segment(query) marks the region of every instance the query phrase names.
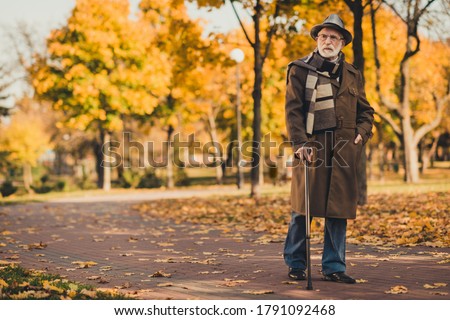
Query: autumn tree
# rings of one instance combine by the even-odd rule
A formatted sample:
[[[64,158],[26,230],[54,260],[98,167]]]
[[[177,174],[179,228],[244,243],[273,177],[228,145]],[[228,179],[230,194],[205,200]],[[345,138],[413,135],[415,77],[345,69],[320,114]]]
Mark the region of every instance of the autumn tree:
[[[77,0],[71,16],[64,27],[52,31],[47,40],[48,57],[41,57],[28,70],[32,78],[33,86],[40,97],[52,101],[55,110],[61,110],[65,115],[64,125],[81,130],[91,130],[98,135],[98,144],[94,151],[97,157],[98,184],[105,190],[110,190],[110,166],[101,163],[109,163],[108,148],[102,148],[108,143],[111,133],[122,130],[122,116],[135,114],[142,115],[150,115],[159,102],[159,97],[166,94],[165,57],[155,46],[156,36],[149,29],[135,21],[129,19],[130,12],[128,0]]]
[[[139,7],[142,14],[141,19],[142,23],[147,25],[155,34],[157,38],[157,48],[167,56],[167,92],[158,105],[156,113],[166,129],[167,135],[167,143],[171,144],[176,131],[182,132],[181,127],[184,123],[189,122],[190,112],[188,104],[196,99],[196,92],[200,91],[201,87],[199,79],[203,76],[199,69],[202,65],[208,64],[208,56],[211,56],[213,51],[209,39],[201,37],[203,31],[198,22],[193,20],[189,17],[183,0],[165,0],[161,1],[141,0]],[[174,148],[169,147],[167,155],[167,187],[171,188],[175,185],[174,178]]]
[[[7,100],[11,98],[11,94],[8,91],[11,86],[16,80],[12,78],[11,77],[11,70],[5,63],[1,64],[0,65],[0,117],[9,115],[10,109],[12,107],[7,105]]]
[[[0,124],[0,153],[6,154],[8,161],[22,167],[24,187],[28,192],[32,192],[31,186],[33,181],[32,172],[32,167],[35,167],[39,158],[45,151],[51,147],[49,134],[45,119],[48,114],[38,102],[32,99],[27,98],[23,98],[17,105],[14,112],[11,116],[8,124]]]
[[[421,1],[409,0],[401,4],[387,1],[386,5],[403,24],[405,32],[405,48],[398,66],[400,80],[397,92],[398,102],[381,90],[380,81],[380,73],[381,63],[378,54],[378,49],[375,13],[375,7],[373,3],[371,8],[372,24],[372,32],[375,56],[376,74],[376,89],[380,102],[385,109],[379,113],[385,121],[390,124],[402,143],[404,153],[405,181],[415,183],[419,181],[418,144],[425,135],[439,125],[444,111],[450,99],[448,78],[438,84],[432,89],[430,97],[434,108],[433,115],[421,123],[415,119],[415,113],[417,103],[413,103],[412,85],[413,86],[411,68],[412,58],[420,52],[422,43],[419,28],[421,22],[429,11],[435,0]],[[418,73],[426,72],[427,66],[423,66],[424,70],[417,70],[416,77]],[[448,55],[444,56],[442,62],[448,61]],[[428,60],[436,58],[431,55]],[[431,75],[430,80],[435,76]]]

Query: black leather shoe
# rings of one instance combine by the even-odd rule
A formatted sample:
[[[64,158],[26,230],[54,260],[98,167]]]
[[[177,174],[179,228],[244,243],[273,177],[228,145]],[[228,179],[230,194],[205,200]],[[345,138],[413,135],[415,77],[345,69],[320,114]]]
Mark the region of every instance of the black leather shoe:
[[[327,281],[331,281],[341,283],[353,284],[357,281],[343,272],[337,272],[328,275],[324,275],[323,280]]]
[[[305,280],[306,278],[306,274],[305,270],[297,268],[289,268],[289,270],[288,274],[289,278],[296,280]]]

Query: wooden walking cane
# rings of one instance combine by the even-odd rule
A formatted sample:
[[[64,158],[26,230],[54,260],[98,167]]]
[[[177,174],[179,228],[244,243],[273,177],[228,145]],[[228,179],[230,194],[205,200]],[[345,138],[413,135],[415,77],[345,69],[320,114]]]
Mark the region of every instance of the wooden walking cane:
[[[311,228],[310,221],[310,203],[309,182],[309,178],[308,161],[307,156],[304,160],[305,178],[305,209],[306,231],[306,247],[307,269],[307,285],[306,290],[313,290],[311,274],[311,260],[310,245],[311,233],[310,226]],[[309,155],[313,148],[305,148],[307,155]]]

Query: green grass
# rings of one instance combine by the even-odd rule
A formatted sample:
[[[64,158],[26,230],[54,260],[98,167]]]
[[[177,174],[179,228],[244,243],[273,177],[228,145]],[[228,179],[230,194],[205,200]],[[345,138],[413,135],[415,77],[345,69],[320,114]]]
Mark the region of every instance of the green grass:
[[[132,299],[122,294],[112,291],[106,291],[98,290],[91,286],[66,280],[57,275],[49,274],[40,271],[32,270],[28,270],[16,265],[10,265],[0,268],[0,300],[8,300],[12,299],[29,300],[43,299],[50,300],[70,299],[77,300],[113,300]]]
[[[384,176],[384,180],[380,180],[378,172],[374,171],[374,179],[368,181],[368,194],[389,193],[440,192],[448,192],[450,189],[450,162],[436,162],[434,168],[428,169],[426,173],[422,175],[419,183],[413,184],[408,184],[404,182],[401,174],[396,174],[392,172],[386,172]],[[84,190],[65,192],[52,192],[45,194],[41,194],[23,195],[19,196],[13,195],[6,198],[0,199],[0,206],[5,205],[20,204],[34,202],[43,202],[57,198],[66,198],[92,196],[123,194],[133,194],[145,192],[158,192],[166,189],[164,187],[157,189],[122,189],[124,188],[112,189],[109,193],[99,189],[93,190]],[[188,189],[193,190],[208,187],[216,187],[215,168],[187,168],[186,172],[191,180],[191,186],[187,187],[177,187],[177,189]],[[270,179],[266,175],[265,184],[261,186],[261,193],[264,195],[288,194],[290,191],[290,181],[281,185],[273,186]],[[223,186],[233,186],[236,182],[235,172],[228,168],[227,175],[224,179]],[[250,176],[249,168],[245,168],[245,187],[249,189]]]

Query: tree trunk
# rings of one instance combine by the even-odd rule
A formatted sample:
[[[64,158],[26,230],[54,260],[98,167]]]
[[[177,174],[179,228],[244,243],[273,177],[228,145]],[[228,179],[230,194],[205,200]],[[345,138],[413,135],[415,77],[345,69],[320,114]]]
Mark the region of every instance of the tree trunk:
[[[432,163],[432,159],[436,151],[439,139],[440,138],[436,137],[434,139],[433,137],[433,142],[430,149],[428,150],[423,150],[422,155],[422,164],[421,173],[425,173],[428,168],[430,168]],[[423,147],[426,148],[426,146]]]
[[[103,153],[103,162],[105,163],[103,166],[103,191],[110,191],[111,189],[111,166],[107,164],[110,163],[110,145],[109,147],[110,139],[110,133],[106,131],[105,131],[103,135],[103,141],[102,145]]]
[[[223,172],[222,168],[221,161],[224,161],[220,158],[222,158],[221,150],[219,148],[215,148],[216,151],[214,156],[216,176],[216,183],[220,185],[223,183]],[[208,117],[209,131],[211,140],[215,145],[219,144],[216,125],[214,116],[212,111],[210,109],[210,112],[208,112]]]
[[[404,59],[401,63],[401,91],[400,99],[403,116],[401,120],[404,144],[405,162],[405,172],[406,182],[413,183],[419,182],[419,171],[417,145],[414,142],[414,131],[411,124],[410,101],[409,102],[410,94],[410,68],[409,59]],[[407,52],[411,52],[411,37],[408,36],[407,43]]]
[[[241,90],[240,79],[240,71],[239,62],[236,65],[236,131],[238,147],[237,158],[236,160],[237,176],[236,182],[238,189],[242,189],[244,182],[244,176],[243,169],[240,164],[241,164],[242,154],[242,124],[241,103],[241,99],[240,94]]]
[[[354,35],[353,40],[353,51],[354,57],[353,64],[358,68],[362,75],[364,80],[364,68],[365,64],[363,50],[363,32],[362,25],[363,13],[364,9],[362,4],[362,0],[358,0],[352,1],[346,0],[345,2],[352,12],[354,17],[353,30]],[[358,205],[363,205],[367,203],[367,163],[366,148],[367,147],[363,146],[361,157],[357,168],[358,192]]]
[[[363,11],[364,9],[362,4],[362,0],[357,0],[352,2],[351,7],[347,1],[346,1],[350,8],[352,12],[354,17],[353,30],[354,35],[353,40],[353,48],[354,58],[353,63],[360,71],[364,79],[364,70],[365,62],[363,52],[363,31],[362,27]]]
[[[31,188],[31,186],[33,181],[32,172],[32,168],[30,164],[26,163],[24,164],[23,165],[23,178],[24,186],[27,192],[31,194],[33,191]]]
[[[95,167],[97,175],[97,188],[100,188],[99,189],[103,187],[104,175],[104,171],[101,165],[101,164],[103,160],[102,143],[103,137],[102,139],[102,134],[100,134],[100,141],[96,138],[93,142],[93,148],[96,160]]]
[[[174,130],[173,126],[171,125],[170,124],[167,133],[167,163],[167,171],[166,175],[167,181],[167,188],[171,189],[174,188],[175,184],[174,179],[174,167],[173,169],[174,163],[173,164],[174,154],[174,148],[171,146],[172,142],[172,137]]]
[[[415,183],[419,182],[419,173],[418,156],[417,145],[414,144],[413,137],[413,130],[411,126],[410,117],[409,116],[402,118],[402,126],[404,135],[403,136],[404,153],[405,161],[405,181],[409,183]]]
[[[261,150],[260,146],[261,136],[261,109],[262,87],[262,82],[263,78],[262,69],[261,42],[260,37],[260,13],[261,8],[257,8],[254,17],[255,29],[254,58],[254,66],[255,80],[252,95],[254,102],[254,115],[252,127],[253,130],[252,153],[251,184],[251,197],[256,198],[260,197],[260,160]],[[258,1],[257,6],[260,5]]]

